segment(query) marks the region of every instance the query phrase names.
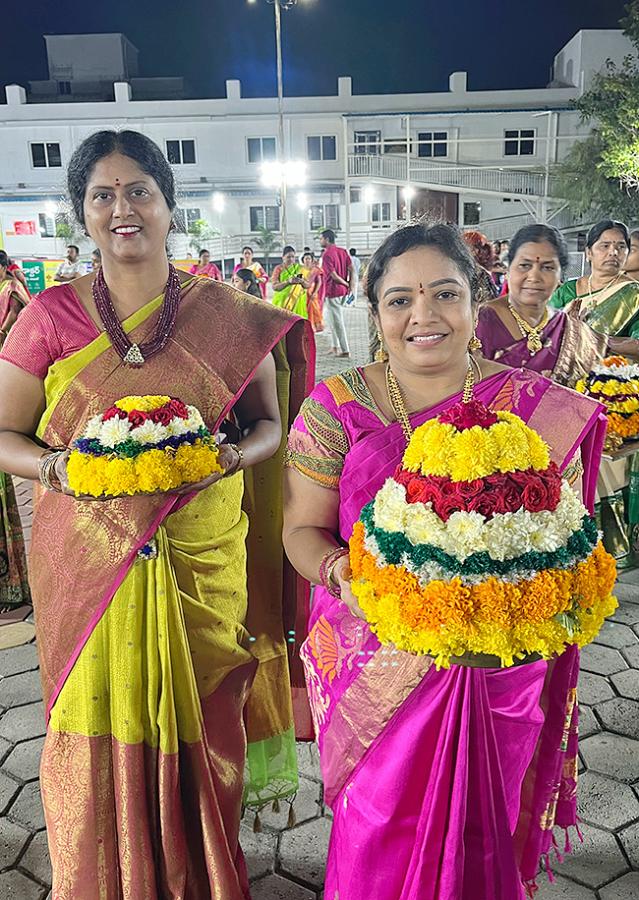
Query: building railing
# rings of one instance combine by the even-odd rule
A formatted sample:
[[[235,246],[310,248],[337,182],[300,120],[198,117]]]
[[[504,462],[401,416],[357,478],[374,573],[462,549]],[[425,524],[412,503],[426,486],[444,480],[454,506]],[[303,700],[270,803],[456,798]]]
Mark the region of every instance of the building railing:
[[[446,163],[419,158],[408,161],[407,157],[372,154],[354,154],[349,156],[348,164],[349,176],[389,180],[401,183],[420,183],[431,186],[438,186],[494,193],[502,196],[512,194],[536,198],[545,196],[546,182],[546,173],[513,169],[465,164]],[[548,184],[550,190],[552,179],[551,175]]]

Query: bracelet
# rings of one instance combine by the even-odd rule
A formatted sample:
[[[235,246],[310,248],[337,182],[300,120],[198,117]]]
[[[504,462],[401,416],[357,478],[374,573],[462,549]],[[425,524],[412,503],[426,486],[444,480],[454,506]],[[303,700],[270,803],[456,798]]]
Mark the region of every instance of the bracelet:
[[[65,450],[54,450],[40,457],[38,461],[38,473],[40,482],[46,490],[62,493],[61,485],[55,473],[55,466],[57,459],[65,453]]]
[[[228,470],[224,473],[224,477],[229,477],[237,472],[240,468],[242,464],[244,457],[244,453],[242,449],[239,445],[232,443],[226,444],[233,449],[237,455],[237,461],[233,468]]]
[[[341,599],[341,590],[332,579],[333,570],[337,562],[344,556],[349,555],[349,549],[345,547],[337,547],[325,554],[320,564],[319,575],[321,585],[326,589],[329,595],[337,599]]]

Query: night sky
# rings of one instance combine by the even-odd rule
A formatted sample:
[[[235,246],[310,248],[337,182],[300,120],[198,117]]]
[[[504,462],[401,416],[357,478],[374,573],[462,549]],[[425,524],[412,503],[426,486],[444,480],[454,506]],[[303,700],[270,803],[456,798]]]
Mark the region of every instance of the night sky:
[[[446,90],[451,71],[467,70],[470,90],[537,87],[547,84],[552,57],[580,28],[616,28],[624,10],[624,0],[537,0],[532,4],[517,0],[300,0],[297,7],[283,14],[285,94],[334,94],[338,75],[352,75],[354,93],[385,93]],[[244,96],[267,96],[275,93],[273,8],[264,0],[251,5],[245,0],[139,0],[55,0],[13,0],[5,11],[0,59],[0,84],[47,78],[45,48],[42,34],[122,31],[140,49],[140,75],[185,75],[193,96],[223,96],[225,78],[241,79]]]

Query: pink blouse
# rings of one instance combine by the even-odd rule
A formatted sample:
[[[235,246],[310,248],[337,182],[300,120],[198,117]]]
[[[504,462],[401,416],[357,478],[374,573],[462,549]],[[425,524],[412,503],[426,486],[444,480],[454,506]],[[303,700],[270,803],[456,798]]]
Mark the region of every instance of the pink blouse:
[[[31,300],[17,318],[0,352],[0,358],[41,379],[45,378],[49,369],[54,362],[68,357],[86,346],[98,337],[101,333],[91,318],[71,285],[64,284],[47,289]]]

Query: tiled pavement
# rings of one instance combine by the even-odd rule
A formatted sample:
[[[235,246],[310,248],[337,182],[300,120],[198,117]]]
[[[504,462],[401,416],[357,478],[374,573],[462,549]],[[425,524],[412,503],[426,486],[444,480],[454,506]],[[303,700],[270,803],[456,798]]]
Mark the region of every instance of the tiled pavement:
[[[575,841],[574,853],[553,867],[557,876],[553,885],[542,875],[536,900],[633,900],[639,899],[639,571],[622,575],[616,592],[621,605],[596,642],[583,652],[580,691],[582,707],[580,748],[582,768],[579,792],[579,810],[583,823],[584,844]],[[44,730],[36,654],[33,643],[0,651],[0,900],[42,900],[49,895],[50,872],[38,785],[38,762]],[[323,805],[316,747],[301,744],[298,749],[302,785],[296,802],[297,825],[286,831],[286,812],[263,814],[261,834],[253,833],[250,820],[242,824],[241,842],[247,856],[254,900],[309,900],[320,897],[330,820]],[[347,311],[354,363],[365,363],[367,340],[365,311],[361,307]],[[319,335],[318,373],[321,378],[344,367],[343,361],[326,358],[327,338]],[[29,503],[24,503],[25,522],[29,526]],[[13,625],[0,626],[0,648],[3,633]],[[28,500],[28,489],[22,488],[22,499]]]

